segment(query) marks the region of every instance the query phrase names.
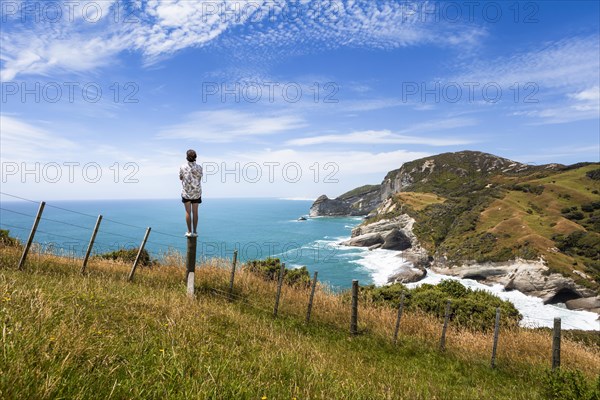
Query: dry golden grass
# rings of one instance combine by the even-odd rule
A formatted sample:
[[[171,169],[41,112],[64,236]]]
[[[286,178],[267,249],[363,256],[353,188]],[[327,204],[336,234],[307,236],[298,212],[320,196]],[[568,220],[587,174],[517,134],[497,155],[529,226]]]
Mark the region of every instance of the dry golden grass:
[[[456,368],[458,362],[479,374],[488,374],[492,344],[492,333],[473,332],[449,326],[445,354],[437,353],[442,322],[423,313],[405,312],[402,319],[398,344],[395,348],[390,344],[398,311],[359,300],[359,336],[349,336],[350,300],[348,293],[336,294],[323,284],[317,287],[310,325],[302,328],[310,292],[308,288],[283,287],[278,320],[272,318],[277,282],[266,281],[245,269],[242,264],[236,272],[233,302],[227,301],[231,260],[210,259],[196,269],[196,300],[185,297],[184,271],[175,257],[175,264],[138,269],[133,284],[125,281],[131,265],[100,259],[91,259],[86,275],[79,276],[80,261],[32,251],[24,272],[16,274],[15,265],[19,256],[19,249],[0,247],[0,288],[5,288],[1,298],[12,298],[29,320],[51,328],[51,337],[35,337],[23,350],[40,363],[33,375],[44,383],[34,388],[39,398],[51,398],[63,390],[61,379],[73,374],[73,368],[84,369],[83,373],[98,374],[97,379],[116,382],[114,374],[131,378],[129,392],[115,385],[116,396],[150,396],[146,387],[154,388],[155,382],[133,380],[146,375],[137,368],[147,368],[155,379],[185,379],[176,371],[193,369],[194,380],[185,382],[194,393],[212,394],[215,386],[224,385],[219,393],[247,393],[249,383],[258,382],[263,393],[292,393],[268,398],[340,398],[352,393],[367,393],[354,398],[398,398],[398,387],[391,386],[395,374],[403,373],[403,380],[397,383],[408,398],[446,398],[444,393],[464,394],[464,398],[509,398],[504,394],[491,395],[482,387],[458,388],[442,374],[445,368]],[[502,329],[496,362],[503,374],[484,376],[489,385],[505,385],[506,381],[521,380],[534,371],[545,371],[551,363],[551,336],[550,332],[525,329]],[[562,339],[562,363],[564,367],[578,369],[592,380],[600,374],[600,349]],[[441,375],[428,383],[420,378],[429,362],[439,365]],[[24,286],[22,278],[28,274],[43,286]],[[347,352],[347,346],[353,347],[367,345],[362,356]],[[207,371],[194,364],[201,359],[211,360]],[[33,372],[12,366],[9,374],[29,374]],[[164,357],[164,376],[160,372],[161,364],[155,357]],[[104,310],[108,307],[123,308],[123,313]],[[529,391],[518,398],[538,398]],[[289,387],[289,379],[304,385]],[[400,358],[393,358],[394,349],[400,351]],[[389,362],[379,360],[389,354]],[[189,350],[193,353],[186,359],[185,352]],[[125,348],[129,358],[123,360]],[[73,386],[85,382],[74,380]],[[231,380],[223,383],[224,376]]]
[[[497,356],[499,360],[515,364],[547,366],[550,362],[552,340],[551,333],[522,328],[517,329],[502,329]],[[311,318],[311,322],[325,324],[349,330],[350,312],[350,298],[348,293],[340,294],[333,293],[326,287],[320,285],[316,290]],[[492,334],[472,331],[450,327],[447,336],[447,351],[466,361],[479,362],[491,355],[492,341]],[[235,285],[236,296],[267,312],[272,312],[276,291],[276,283],[263,280],[243,269],[236,272]],[[359,329],[366,334],[372,334],[391,340],[398,311],[387,307],[366,303],[361,299],[359,310]],[[428,315],[416,312],[409,313],[405,312],[401,320],[400,339],[405,338],[417,339],[438,347],[442,325],[440,321]],[[600,349],[563,339],[562,348],[562,362],[567,366],[581,370],[591,377],[600,374]],[[284,285],[279,306],[279,314],[305,319],[310,288],[292,288]],[[219,260],[210,267],[202,266],[199,270],[197,277],[201,282],[210,282],[210,286],[226,291],[229,277],[227,270],[230,266],[228,260]]]
[[[426,208],[428,205],[444,203],[446,199],[442,197],[432,193],[412,192],[401,192],[396,195],[403,203],[407,204],[416,211],[420,211]]]

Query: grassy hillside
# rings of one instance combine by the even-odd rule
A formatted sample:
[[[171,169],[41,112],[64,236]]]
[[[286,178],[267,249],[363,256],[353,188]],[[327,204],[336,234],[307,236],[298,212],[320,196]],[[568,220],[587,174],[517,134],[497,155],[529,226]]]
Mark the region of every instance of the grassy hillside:
[[[342,200],[350,199],[350,198],[363,195],[368,193],[379,189],[381,185],[366,185],[359,187],[345,193],[337,197],[337,199]]]
[[[447,171],[434,171],[431,177],[426,178],[420,167],[415,166],[420,181],[412,185],[409,191],[395,194],[392,199],[396,204],[391,214],[377,216],[378,219],[393,217],[405,211],[416,219],[415,233],[426,248],[433,254],[447,256],[452,263],[469,262],[508,261],[518,257],[531,260],[543,257],[551,270],[573,278],[579,283],[592,288],[600,287],[600,195],[599,164],[583,164],[578,166],[553,169],[536,167],[516,173],[501,173],[493,171],[469,173],[474,167],[461,164],[460,168],[454,165]],[[504,161],[500,168],[506,167],[508,161]],[[443,157],[448,162],[448,154]]]
[[[32,253],[24,271],[15,270],[20,251],[13,247],[0,247],[0,316],[2,336],[2,352],[0,358],[0,399],[120,399],[124,398],[171,399],[546,399],[550,386],[544,383],[550,361],[551,343],[549,332],[518,329],[502,329],[500,339],[497,370],[489,369],[491,335],[449,328],[446,353],[437,350],[441,325],[439,321],[418,313],[406,313],[402,322],[399,346],[393,346],[390,342],[396,310],[361,301],[359,312],[360,335],[352,337],[348,334],[349,304],[347,295],[335,295],[322,288],[317,291],[311,325],[303,324],[308,290],[284,287],[278,319],[271,317],[275,286],[244,269],[236,275],[236,301],[230,302],[220,295],[228,286],[228,262],[215,260],[198,268],[196,278],[197,300],[186,298],[182,269],[167,265],[141,268],[132,284],[124,280],[130,266],[94,258],[85,277],[79,274],[79,264],[67,259]],[[584,381],[593,382],[600,372],[600,350],[564,339],[562,356],[563,368],[580,370]]]

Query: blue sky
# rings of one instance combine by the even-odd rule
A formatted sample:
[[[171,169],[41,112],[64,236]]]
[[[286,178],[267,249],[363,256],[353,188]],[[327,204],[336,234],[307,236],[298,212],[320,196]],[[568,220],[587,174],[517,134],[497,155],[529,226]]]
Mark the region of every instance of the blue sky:
[[[176,198],[181,188],[176,174],[188,148],[196,149],[205,168],[204,196],[314,198],[324,193],[332,197],[360,185],[380,182],[388,171],[414,159],[449,151],[480,150],[526,163],[569,163],[600,160],[600,64],[599,1],[472,2],[342,1],[83,1],[0,1],[1,28],[0,42],[2,191],[36,199]]]

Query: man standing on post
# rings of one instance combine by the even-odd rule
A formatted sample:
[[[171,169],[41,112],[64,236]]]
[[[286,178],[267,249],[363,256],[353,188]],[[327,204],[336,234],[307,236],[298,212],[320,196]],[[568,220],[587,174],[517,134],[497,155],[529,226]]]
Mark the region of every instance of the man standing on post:
[[[187,162],[180,167],[179,177],[182,182],[182,201],[185,207],[187,228],[186,237],[197,237],[198,213],[198,206],[202,201],[201,197],[202,193],[201,184],[201,179],[203,175],[203,171],[201,166],[196,164],[196,160],[197,156],[195,151],[190,149],[186,153]],[[193,220],[193,230],[192,227],[192,218]]]

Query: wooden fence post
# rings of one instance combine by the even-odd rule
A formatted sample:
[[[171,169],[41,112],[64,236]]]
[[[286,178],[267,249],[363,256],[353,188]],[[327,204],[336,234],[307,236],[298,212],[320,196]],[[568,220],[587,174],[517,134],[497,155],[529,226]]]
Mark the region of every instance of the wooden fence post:
[[[186,267],[186,281],[187,293],[189,297],[194,297],[195,273],[196,261],[197,241],[197,237],[187,237]]]
[[[491,367],[492,369],[495,368],[496,357],[498,341],[499,337],[500,317],[500,309],[498,306],[496,309],[495,327],[494,330],[493,346],[492,350]]]
[[[399,304],[396,323],[394,333],[393,339],[393,343],[396,344],[397,342],[399,331],[401,319],[403,311],[405,296],[404,292],[401,296],[400,304]]]
[[[238,251],[234,249],[233,257],[231,274],[230,278],[229,293],[229,300],[231,301],[233,296],[234,282],[236,266],[237,261]]]
[[[308,324],[309,323],[312,310],[314,297],[317,281],[318,271],[315,271],[313,277],[309,299],[306,318],[306,324]]]
[[[81,270],[81,273],[84,274],[86,270],[88,260],[92,250],[97,233],[102,219],[102,215],[99,215],[96,222],[95,227],[90,240],[86,254],[84,258]]]
[[[23,269],[26,259],[28,253],[33,242],[36,231],[44,209],[46,202],[42,201],[39,206],[39,208],[27,242],[18,265],[18,269],[21,270]]]
[[[441,339],[440,340],[440,351],[444,351],[446,347],[446,335],[447,329],[450,313],[451,301],[447,300],[445,311],[445,317],[444,322]]]
[[[278,281],[276,297],[274,309],[273,314],[274,317],[277,317],[280,298],[285,270],[285,263],[281,263],[281,266]]]
[[[132,268],[128,277],[128,281],[132,281],[138,264],[142,253],[144,249],[147,240],[150,233],[151,229],[152,228],[148,227],[145,234],[137,255],[132,267]]]
[[[358,289],[359,287],[358,280],[352,280],[352,293],[351,314],[350,333],[354,335],[358,334]]]
[[[560,359],[561,347],[561,318],[554,318],[553,342],[552,349],[552,370],[559,368],[561,363]]]

